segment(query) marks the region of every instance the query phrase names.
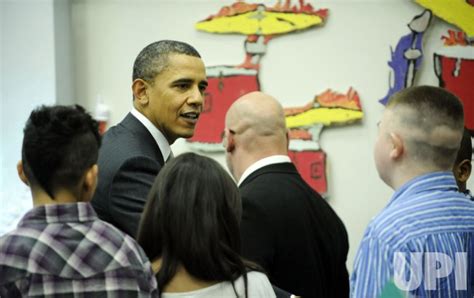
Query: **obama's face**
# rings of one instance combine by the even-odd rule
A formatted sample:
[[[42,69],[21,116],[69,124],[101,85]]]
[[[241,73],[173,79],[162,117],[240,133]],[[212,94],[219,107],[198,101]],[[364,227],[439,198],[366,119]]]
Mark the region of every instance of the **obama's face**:
[[[167,67],[155,77],[153,81],[147,87],[146,94],[148,98],[147,115],[149,119],[165,136],[171,145],[178,137],[188,138],[193,136],[195,127],[202,109],[204,98],[204,92],[207,88],[207,84],[205,67],[201,59],[197,57],[181,54],[169,54]]]

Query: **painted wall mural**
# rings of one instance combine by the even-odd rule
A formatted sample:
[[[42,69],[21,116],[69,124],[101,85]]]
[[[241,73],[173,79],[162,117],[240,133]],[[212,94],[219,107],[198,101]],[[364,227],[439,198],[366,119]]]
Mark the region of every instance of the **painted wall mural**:
[[[458,96],[463,103],[465,116],[465,125],[469,130],[472,136],[474,136],[474,49],[474,45],[470,44],[466,35],[462,32],[449,30],[447,36],[441,37],[444,42],[444,47],[436,51],[434,55],[434,62],[435,72],[439,80],[439,86],[445,88]]]
[[[474,0],[415,0],[417,3],[427,9],[431,10],[433,14],[439,17],[447,22],[452,24],[458,27],[463,31],[470,37],[474,37]]]
[[[389,89],[386,96],[378,101],[384,105],[386,105],[391,95],[405,88],[411,87],[414,83],[416,73],[419,68],[422,61],[423,54],[422,45],[423,35],[430,23],[432,15],[429,10],[426,10],[422,13],[414,17],[411,22],[407,25],[411,32],[401,38],[396,47],[394,52],[391,47],[391,59],[388,63],[391,69],[389,77]]]
[[[223,149],[221,145],[224,128],[224,123],[225,115],[228,109],[237,98],[247,93],[260,90],[260,86],[258,78],[258,70],[251,68],[247,68],[232,66],[213,66],[206,68],[208,83],[208,87],[206,91],[203,110],[201,114],[193,137],[188,140],[189,144],[196,149],[207,151],[222,151]]]
[[[359,121],[363,118],[363,114],[358,93],[354,89],[350,88],[346,94],[342,94],[334,92],[329,89],[319,95],[316,95],[314,99],[306,105],[299,107],[285,108],[286,125],[290,131],[290,136],[289,155],[292,160],[305,181],[320,193],[325,195],[328,191],[328,183],[326,175],[326,154],[321,148],[319,142],[321,133],[324,127],[340,125],[347,125]]]
[[[229,6],[222,7],[216,14],[212,15],[196,24],[196,29],[214,34],[234,34],[247,36],[244,42],[245,57],[242,63],[234,66],[226,65],[207,67],[208,80],[209,84],[206,94],[205,105],[202,112],[193,137],[187,140],[189,145],[194,149],[206,151],[223,151],[222,140],[225,114],[230,106],[236,99],[245,94],[254,91],[261,90],[259,82],[259,70],[261,66],[261,61],[267,50],[269,42],[274,38],[280,37],[293,32],[310,29],[323,24],[328,16],[328,9],[314,9],[312,5],[300,0],[298,4],[292,5],[290,0],[285,0],[283,4],[279,0],[273,7],[262,4],[250,4],[242,1],[238,1]],[[306,105],[301,107],[285,108],[287,126],[290,130],[290,150],[289,155],[304,179],[316,190],[323,195],[327,195],[328,187],[328,181],[326,175],[326,154],[319,144],[320,135],[324,127],[336,125],[346,125],[362,120],[363,114],[359,97],[356,91],[350,88],[346,94],[342,94],[328,90],[318,95]]]
[[[439,86],[445,88],[457,95],[464,104],[465,122],[465,126],[469,129],[471,136],[474,136],[474,87],[473,83],[474,73],[474,0],[452,0],[448,1],[440,0],[414,0],[419,4],[425,8],[431,10],[433,14],[446,21],[458,27],[462,31],[448,30],[447,35],[441,36],[445,46],[434,52],[434,67],[436,75],[439,80]]]

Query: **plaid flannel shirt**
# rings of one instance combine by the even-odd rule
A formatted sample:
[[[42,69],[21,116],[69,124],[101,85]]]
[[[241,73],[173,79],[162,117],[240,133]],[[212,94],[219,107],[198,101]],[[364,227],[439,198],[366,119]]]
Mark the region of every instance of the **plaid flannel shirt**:
[[[17,229],[0,238],[0,297],[18,297],[22,296],[37,297],[158,297],[157,284],[149,262],[143,251],[133,239],[109,224],[100,221],[89,203],[74,203],[70,204],[49,205],[37,207],[28,212],[19,223]]]

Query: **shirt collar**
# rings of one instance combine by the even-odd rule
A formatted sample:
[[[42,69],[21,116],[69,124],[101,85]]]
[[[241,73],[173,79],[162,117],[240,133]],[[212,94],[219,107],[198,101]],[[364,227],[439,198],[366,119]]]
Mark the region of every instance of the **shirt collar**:
[[[286,155],[274,155],[261,159],[254,163],[246,169],[239,180],[238,185],[238,186],[251,174],[259,169],[264,167],[268,165],[282,163],[289,163],[291,162],[290,158]]]
[[[18,227],[26,226],[32,222],[60,223],[81,222],[93,221],[98,219],[97,214],[89,203],[80,202],[78,203],[56,204],[38,206],[27,212],[18,225]]]
[[[388,205],[396,204],[403,199],[403,201],[409,200],[411,197],[416,198],[415,194],[418,194],[424,192],[436,191],[445,190],[451,190],[458,193],[458,188],[454,177],[452,172],[433,172],[418,176],[410,180],[400,187],[393,195]]]
[[[171,149],[169,143],[161,131],[145,116],[140,112],[133,107],[131,111],[131,114],[141,122],[146,128],[150,133],[155,140],[162,154],[163,158],[165,162],[171,154]]]
[[[465,189],[467,190],[463,193],[466,195],[467,199],[468,198],[474,201],[474,198],[470,190],[469,189]]]

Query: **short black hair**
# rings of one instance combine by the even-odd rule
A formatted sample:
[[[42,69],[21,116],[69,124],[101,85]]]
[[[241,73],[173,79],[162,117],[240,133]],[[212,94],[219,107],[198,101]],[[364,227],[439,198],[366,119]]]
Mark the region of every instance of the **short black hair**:
[[[457,155],[455,163],[456,165],[460,163],[461,161],[466,160],[472,161],[472,152],[473,154],[471,136],[469,130],[465,127],[461,143],[460,148]]]
[[[417,86],[404,89],[392,95],[387,105],[388,109],[389,108],[401,105],[409,107],[421,114],[427,114],[433,117],[429,118],[436,123],[448,125],[450,127],[458,129],[464,127],[464,119],[463,106],[460,100],[452,93],[442,88],[431,86]]]
[[[201,57],[197,50],[189,44],[180,41],[168,40],[162,40],[150,44],[147,46],[139,53],[134,62],[132,80],[138,79],[139,78],[151,83],[157,75],[163,71],[168,65],[168,56],[171,54],[182,54],[199,58]]]
[[[39,186],[53,199],[56,191],[60,189],[67,189],[75,193],[75,189],[86,170],[97,163],[98,155],[101,139],[98,130],[98,124],[80,105],[68,106],[42,106],[32,111],[25,125],[22,147],[22,161],[25,174],[31,186]]]
[[[215,161],[207,157],[191,153],[185,153],[171,160],[163,167],[151,188],[140,224],[137,240],[151,261],[162,257],[161,269],[157,275],[158,286],[161,292],[176,273],[179,265],[183,266],[191,275],[199,279],[209,281],[228,281],[233,283],[240,276],[244,276],[245,289],[247,294],[247,284],[246,273],[248,269],[261,270],[255,265],[242,259],[239,254],[241,249],[240,236],[240,221],[242,209],[240,195],[236,184],[226,171]]]

